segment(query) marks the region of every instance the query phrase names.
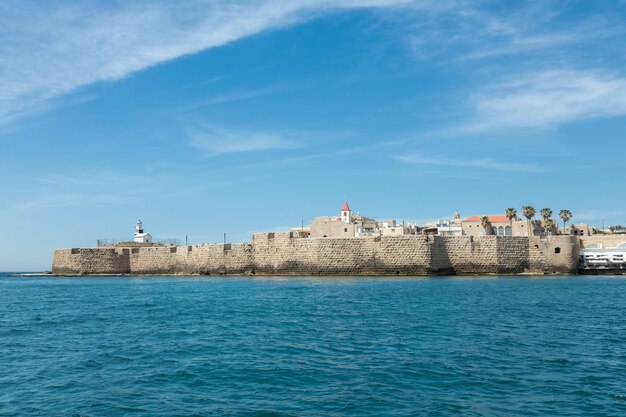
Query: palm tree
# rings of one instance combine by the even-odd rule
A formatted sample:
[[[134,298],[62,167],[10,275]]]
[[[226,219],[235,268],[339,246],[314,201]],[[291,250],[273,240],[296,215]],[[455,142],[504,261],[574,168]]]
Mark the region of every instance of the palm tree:
[[[544,208],[540,210],[540,213],[544,221],[547,221],[552,215],[552,210],[549,208]]]
[[[511,234],[512,236],[512,221],[517,218],[517,212],[515,208],[508,208],[505,210],[505,214],[508,219],[509,219],[510,223]]]
[[[522,208],[522,212],[523,216],[527,218],[528,231],[527,233],[529,237],[531,233],[531,219],[536,215],[536,211],[534,207],[530,206],[525,206]]]
[[[554,220],[550,218],[548,218],[544,220],[544,226],[546,235],[550,234],[547,232],[553,230],[556,224]]]
[[[551,218],[552,214],[552,210],[549,208],[544,208],[540,210],[541,217],[543,218],[544,226],[544,232],[545,230],[547,235],[547,233],[546,222]]]
[[[559,216],[563,221],[563,227],[565,230],[565,226],[568,221],[573,217],[571,212],[569,210],[565,209],[561,210],[560,209]]]
[[[488,216],[483,215],[481,218],[481,224],[485,231],[485,235],[489,235],[491,234],[488,228],[490,225],[490,221]]]

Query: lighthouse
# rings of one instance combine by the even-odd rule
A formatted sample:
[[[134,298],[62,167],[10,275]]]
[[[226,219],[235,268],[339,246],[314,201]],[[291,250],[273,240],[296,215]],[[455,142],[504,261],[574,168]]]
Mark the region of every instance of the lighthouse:
[[[143,225],[141,220],[138,220],[138,221],[135,228],[134,238],[134,242],[139,243],[145,243],[149,244],[152,243],[152,236],[149,234],[144,232],[144,230]]]

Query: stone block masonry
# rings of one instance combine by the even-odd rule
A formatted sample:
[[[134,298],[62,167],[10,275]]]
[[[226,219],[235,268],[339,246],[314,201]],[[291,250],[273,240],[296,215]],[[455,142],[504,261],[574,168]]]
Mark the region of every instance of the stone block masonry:
[[[254,234],[252,243],[234,244],[212,244],[188,246],[171,246],[62,249],[54,251],[52,273],[58,275],[87,275],[110,274],[163,275],[182,274],[215,275],[437,275],[577,273],[579,240],[576,236],[532,237],[519,237],[515,236],[451,237],[416,235],[349,238],[299,238],[288,232]]]

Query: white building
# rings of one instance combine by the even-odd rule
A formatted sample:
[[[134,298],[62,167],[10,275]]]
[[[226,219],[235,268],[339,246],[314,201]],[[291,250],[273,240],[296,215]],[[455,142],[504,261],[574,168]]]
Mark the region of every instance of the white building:
[[[453,220],[447,219],[442,219],[438,221],[436,225],[433,226],[437,228],[437,234],[441,236],[463,236],[464,234],[460,218],[460,214],[458,212],[454,212]]]
[[[141,220],[139,220],[136,226],[134,236],[134,242],[139,243],[152,243],[152,237],[149,233],[145,233],[143,227]]]
[[[625,243],[613,248],[602,248],[601,245],[591,245],[590,247],[580,250],[579,254],[580,258],[580,265],[587,267],[610,267],[626,265],[626,243]]]

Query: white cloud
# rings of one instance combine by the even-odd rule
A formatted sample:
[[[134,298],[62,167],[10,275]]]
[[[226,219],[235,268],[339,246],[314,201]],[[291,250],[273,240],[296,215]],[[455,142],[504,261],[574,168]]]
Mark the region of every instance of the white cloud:
[[[437,156],[429,157],[423,156],[419,154],[406,154],[408,155],[395,156],[392,158],[400,161],[413,164],[434,165],[438,165],[452,167],[473,168],[506,171],[529,172],[542,172],[541,168],[533,164],[511,163],[497,161],[490,158],[486,158],[476,159],[472,157],[468,157],[464,159],[457,159]]]
[[[469,127],[479,131],[487,129],[513,127],[544,128],[556,126],[578,120],[626,115],[626,78],[601,73],[570,70],[555,70],[536,73],[522,74],[517,77],[510,77],[507,81],[491,85],[472,97],[470,103],[476,113],[474,126]]]
[[[459,57],[460,60],[476,60],[497,57],[504,55],[513,55],[525,53],[530,53],[545,50],[551,51],[555,48],[561,48],[564,46],[582,42],[588,39],[587,35],[579,33],[559,33],[561,34],[540,35],[515,38],[497,45],[489,45],[489,47],[479,48]]]
[[[136,200],[137,196],[133,192],[119,193],[115,193],[81,192],[47,191],[32,197],[27,200],[21,201],[14,205],[17,209],[30,210],[46,209],[56,207],[81,206],[107,206],[125,204]]]
[[[624,216],[624,211],[607,210],[603,210],[595,208],[585,208],[577,211],[573,211],[573,222],[582,221],[591,221],[598,222],[604,219],[613,219]],[[607,225],[609,224],[607,220]]]
[[[365,7],[387,7],[430,2],[402,0],[354,0],[350,1],[330,0],[273,0],[269,1],[237,0],[232,1],[206,0],[179,2],[154,1],[116,2],[107,3],[86,1],[78,2],[8,0],[0,3],[0,122],[22,116],[46,105],[52,100],[78,88],[100,81],[116,80],[163,62],[210,48],[224,45],[250,35],[296,23],[338,9]]]
[[[112,187],[138,185],[153,182],[160,177],[153,175],[149,176],[151,177],[134,175],[112,171],[103,170],[98,172],[88,173],[83,172],[79,175],[50,174],[38,179],[41,182],[49,185],[61,187],[100,187],[105,186]]]
[[[503,9],[490,7],[480,2],[462,2],[455,8],[416,23],[414,33],[408,35],[416,57],[441,64],[446,71],[452,68],[464,72],[458,79],[469,82],[460,88],[462,108],[448,109],[448,116],[455,112],[461,115],[457,121],[432,133],[433,136],[464,136],[477,134],[506,132],[507,137],[515,128],[550,128],[581,120],[621,116],[626,115],[626,78],[623,68],[622,46],[625,32],[618,13],[592,12],[575,18],[569,13],[571,6],[552,2],[521,2],[514,7]]]
[[[218,128],[195,129],[190,135],[189,144],[198,149],[208,156],[223,154],[266,150],[275,149],[287,149],[299,147],[298,142],[292,139],[288,139],[276,133],[257,132],[253,132],[238,130],[231,130]]]

